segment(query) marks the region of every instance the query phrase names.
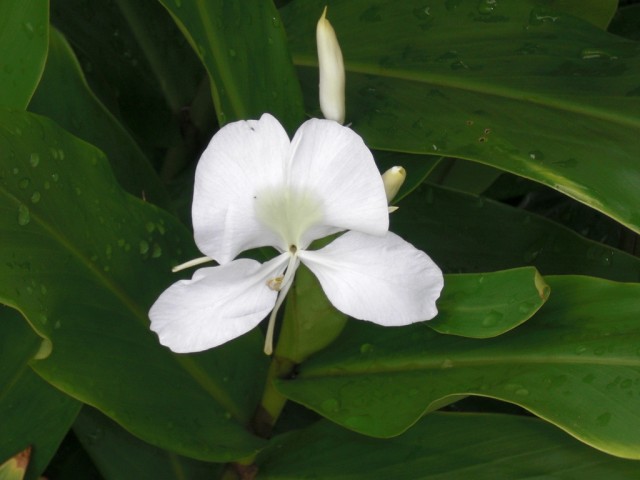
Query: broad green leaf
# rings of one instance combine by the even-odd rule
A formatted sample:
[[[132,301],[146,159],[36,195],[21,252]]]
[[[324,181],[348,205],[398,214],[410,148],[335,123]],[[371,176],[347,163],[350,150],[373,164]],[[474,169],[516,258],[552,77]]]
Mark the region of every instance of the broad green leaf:
[[[475,338],[487,338],[500,335],[518,326],[533,316],[549,297],[550,289],[535,268],[527,267],[484,274],[445,275],[445,286],[437,303],[439,315],[425,324],[438,332]]]
[[[273,114],[291,133],[303,122],[302,97],[287,47],[285,32],[282,26],[279,13],[271,1],[255,0],[236,2],[193,0],[160,0],[174,18],[182,31],[202,60],[210,76],[213,97],[220,125],[234,120],[256,118],[266,112]],[[315,24],[307,33],[314,37]]]
[[[482,164],[458,159],[448,158],[445,162],[440,162],[435,170],[428,177],[429,182],[442,186],[474,194],[481,194],[487,190],[504,172],[495,168]]]
[[[425,185],[399,203],[400,209],[391,216],[391,229],[430,255],[439,266],[448,272],[483,272],[510,268],[526,265],[533,265],[543,274],[581,274],[595,276],[621,281],[640,281],[640,259],[617,249],[584,238],[561,225],[529,212],[481,197],[429,185]]]
[[[331,3],[328,13],[342,45],[347,71],[347,119],[372,148],[441,155],[476,161],[544,183],[612,217],[636,231],[640,231],[640,212],[637,208],[637,186],[640,182],[637,154],[640,145],[640,44],[611,35],[573,16],[535,6],[537,2],[526,0],[494,3],[489,12],[481,8],[484,3],[471,0],[433,3],[426,8],[424,1],[383,1],[372,4],[365,0]],[[308,33],[317,18],[318,5],[310,0],[297,0],[282,10],[294,61],[298,66],[307,104],[312,106],[317,84],[315,45]]]
[[[334,341],[343,329],[347,321],[348,316],[337,310],[326,297],[318,280],[312,272],[305,266],[301,264],[296,272],[295,282],[287,296],[284,319],[278,339],[276,356],[290,360],[295,363],[300,363],[316,352],[321,350]]]
[[[99,0],[52,0],[51,14],[52,22],[67,38],[78,54],[82,67],[93,90],[110,111],[135,133],[145,151],[154,152],[153,148],[164,148],[182,144],[186,140],[180,135],[190,123],[180,124],[190,117],[189,107],[198,90],[199,83],[206,77],[206,73],[185,39],[163,7],[155,0],[118,1],[110,2]]]
[[[410,430],[398,438],[381,440],[365,437],[343,429],[325,421],[291,435],[275,438],[261,459],[258,480],[287,480],[295,478],[320,478],[326,480],[377,480],[400,479],[423,480],[458,480],[465,478],[476,480],[530,480],[534,479],[597,480],[608,478],[619,480],[636,480],[640,467],[638,462],[620,459],[595,451],[539,420],[519,416],[488,414],[448,414],[436,413],[421,420]]]
[[[127,132],[97,98],[90,89],[74,54],[66,40],[56,29],[51,28],[49,54],[44,74],[29,107],[30,111],[44,115],[54,120],[68,131],[101,149],[108,157],[116,177],[125,190],[135,196],[142,197],[166,209],[169,203],[166,193],[156,173],[140,149]]]
[[[412,425],[425,413],[452,396],[473,394],[495,398],[519,405],[590,445],[611,454],[625,458],[640,459],[640,411],[637,407],[640,393],[640,326],[636,318],[640,304],[640,284],[617,283],[589,277],[545,277],[553,293],[538,314],[520,327],[493,339],[480,340],[437,334],[423,324],[402,328],[387,328],[351,321],[337,342],[301,366],[295,379],[278,381],[276,385],[283,394],[345,427],[371,436],[388,437],[400,434]]]
[[[197,255],[189,232],[171,215],[120,190],[102,152],[70,135],[46,118],[19,112],[0,112],[0,259],[0,301],[19,309],[38,334],[52,341],[51,355],[32,364],[37,373],[63,392],[97,408],[147,442],[199,459],[225,461],[250,454],[264,442],[250,434],[245,427],[255,408],[264,380],[267,359],[262,353],[261,335],[256,331],[222,347],[195,355],[175,355],[161,345],[149,329],[148,308],[166,286],[178,279],[169,272],[171,267]]]
[[[71,426],[80,408],[81,404],[49,385],[31,370],[29,363],[42,349],[42,339],[32,331],[17,311],[0,305],[0,432],[0,464],[26,447],[32,446],[26,479],[37,479],[53,457],[60,443]]]
[[[138,480],[142,479],[167,480],[207,480],[218,478],[222,465],[202,462],[182,457],[172,452],[153,447],[130,434],[117,424],[92,408],[85,407],[80,412],[74,424],[74,431],[97,466],[105,480]]]
[[[0,77],[0,106],[22,109],[26,108],[43,71],[47,53],[48,41],[49,15],[48,0],[3,0],[0,4]]]
[[[542,6],[546,6],[570,14],[588,21],[602,29],[606,29],[617,10],[618,6],[618,0],[542,0],[537,3]]]

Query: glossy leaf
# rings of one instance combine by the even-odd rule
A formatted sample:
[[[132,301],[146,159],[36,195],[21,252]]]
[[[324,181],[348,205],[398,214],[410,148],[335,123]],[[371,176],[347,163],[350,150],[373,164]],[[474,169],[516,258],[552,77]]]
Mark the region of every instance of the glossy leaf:
[[[281,393],[347,428],[373,436],[388,437],[400,434],[412,425],[424,414],[449,397],[464,394],[476,394],[515,403],[565,430],[585,443],[617,456],[640,459],[640,412],[637,407],[640,390],[640,326],[636,320],[640,304],[640,284],[614,283],[592,277],[545,277],[553,292],[548,301],[536,316],[518,328],[493,339],[479,340],[437,334],[423,324],[395,329],[367,325],[362,322],[351,322],[336,343],[301,366],[296,379],[276,382]]]
[[[67,41],[56,29],[52,29],[50,35],[50,48],[44,75],[29,106],[30,111],[44,115],[54,120],[68,131],[99,148],[106,153],[116,177],[124,189],[135,196],[143,197],[160,206],[167,208],[169,204],[166,192],[156,173],[143,153],[128,133],[102,104],[89,88],[79,64]]]
[[[584,238],[565,227],[535,214],[481,197],[430,185],[426,185],[398,203],[400,209],[391,216],[391,229],[430,255],[439,266],[448,272],[483,272],[510,268],[526,265],[533,265],[543,274],[579,274],[596,276],[621,281],[640,281],[640,259],[622,251]]]
[[[37,479],[50,461],[63,438],[71,426],[80,408],[80,403],[67,396],[44,381],[30,369],[29,363],[42,349],[42,339],[32,331],[17,311],[0,305],[0,385],[0,422],[2,433],[0,437],[0,463],[27,447],[31,446],[32,450],[29,457],[29,465],[24,479]],[[0,469],[0,478],[5,478]]]
[[[437,303],[438,309],[438,316],[425,324],[438,332],[475,338],[487,338],[500,335],[516,327],[533,316],[549,297],[549,287],[535,269],[531,267],[483,274],[446,275],[445,286]]]
[[[0,50],[3,54],[0,58],[0,106],[25,109],[37,85],[43,70],[47,53],[49,20],[48,1],[44,0],[3,0],[0,4]]]
[[[181,124],[182,119],[190,117],[188,108],[197,92],[199,84],[206,75],[200,63],[185,39],[160,3],[155,0],[118,1],[108,2],[97,0],[52,0],[51,13],[52,23],[63,33],[78,54],[83,69],[93,90],[110,111],[134,133],[146,151],[154,152],[154,148],[175,146],[182,144],[181,132],[189,123]]]
[[[531,418],[490,414],[446,414],[436,413],[421,420],[408,432],[399,437],[382,440],[365,437],[343,429],[325,421],[291,435],[274,439],[260,463],[259,480],[282,480],[296,478],[321,478],[327,480],[383,480],[392,479],[433,480],[457,480],[464,478],[479,480],[507,479],[512,480],[526,480],[537,478],[571,480],[599,480],[605,478],[620,480],[636,479],[640,466],[637,462],[620,459],[592,450],[545,423]]]
[[[117,185],[102,152],[73,137],[45,118],[18,112],[0,112],[0,234],[0,301],[20,309],[36,332],[52,341],[52,354],[32,365],[39,375],[64,392],[103,411],[133,433],[152,444],[201,459],[227,460],[251,453],[263,443],[244,429],[260,396],[266,365],[260,334],[256,331],[223,347],[196,355],[175,355],[159,345],[157,338],[148,328],[147,309],[164,288],[177,279],[169,272],[172,266],[196,255],[190,234],[171,215],[124,193]]]
[[[158,480],[209,480],[218,477],[223,465],[202,462],[186,458],[171,452],[154,447],[133,436],[113,421],[91,408],[85,407],[81,411],[74,425],[74,431],[95,463],[105,480],[136,480],[147,478]]]
[[[444,155],[476,161],[546,184],[612,217],[636,231],[640,231],[640,213],[635,207],[640,176],[636,158],[640,147],[640,45],[609,34],[575,17],[539,6],[534,1],[498,2],[485,9],[484,3],[471,0],[434,3],[427,8],[421,1],[375,3],[360,0],[330,4],[330,17],[340,39],[347,69],[347,117],[372,148]],[[307,34],[317,17],[317,3],[301,0],[289,4],[283,11],[295,63],[298,67],[308,105],[313,109],[317,80],[314,39]]]
[[[586,20],[603,29],[606,29],[614,15],[618,7],[618,0],[544,0],[539,2],[540,5],[550,7]]]
[[[172,15],[205,65],[210,76],[214,101],[220,125],[239,119],[259,118],[265,112],[271,113],[286,127],[291,135],[304,120],[302,109],[302,97],[287,47],[285,32],[282,26],[279,13],[271,1],[249,0],[241,2],[183,1],[160,0]],[[315,25],[308,33],[314,35]]]

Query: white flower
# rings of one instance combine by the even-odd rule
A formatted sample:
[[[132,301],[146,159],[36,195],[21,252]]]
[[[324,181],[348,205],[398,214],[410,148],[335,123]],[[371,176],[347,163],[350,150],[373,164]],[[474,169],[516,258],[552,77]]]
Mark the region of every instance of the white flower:
[[[342,54],[335,31],[326,17],[327,8],[326,6],[317,24],[316,35],[319,69],[319,97],[321,110],[325,118],[336,121],[341,124],[345,121],[345,72]]]
[[[371,154],[357,134],[333,121],[314,119],[305,122],[290,141],[285,131],[275,118],[265,113],[260,120],[241,121],[226,125],[212,139],[197,167],[192,212],[196,244],[208,256],[188,263],[194,265],[213,258],[221,265],[197,270],[191,280],[178,281],[163,292],[150,310],[151,329],[159,335],[160,342],[176,352],[197,352],[220,345],[251,330],[272,311],[265,350],[270,354],[275,316],[291,285],[299,262],[303,262],[317,277],[327,297],[338,310],[355,318],[387,326],[400,326],[433,318],[437,312],[435,304],[443,285],[442,273],[428,256],[388,230],[388,212],[384,185]],[[280,254],[263,264],[251,259],[235,259],[242,251],[263,246],[273,246]],[[320,250],[308,250],[313,241],[344,230],[349,230]]]

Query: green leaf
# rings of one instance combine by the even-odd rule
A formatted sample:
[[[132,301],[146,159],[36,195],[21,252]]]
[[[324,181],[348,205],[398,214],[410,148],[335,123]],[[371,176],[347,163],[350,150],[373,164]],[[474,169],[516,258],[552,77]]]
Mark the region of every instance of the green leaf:
[[[117,424],[92,408],[85,407],[80,412],[74,424],[74,431],[105,479],[124,480],[137,480],[147,478],[157,480],[207,480],[218,478],[223,465],[201,462],[183,457],[172,452],[153,447],[130,434]]]
[[[276,357],[289,359],[295,364],[300,363],[316,352],[321,350],[333,342],[344,328],[348,317],[333,306],[326,296],[317,278],[305,265],[301,264],[296,272],[295,281],[287,297],[284,320],[278,340]]]
[[[48,1],[42,0],[3,0],[0,4],[0,50],[3,54],[0,58],[0,106],[22,109],[26,108],[43,71],[47,53],[49,20]]]
[[[448,272],[482,272],[512,268],[518,266],[533,265],[543,274],[581,274],[595,276],[621,281],[640,281],[640,259],[622,251],[584,238],[563,226],[532,213],[481,197],[434,186],[425,185],[399,203],[400,209],[391,216],[391,229],[430,255],[439,266]],[[505,235],[505,226],[510,227]]]
[[[182,143],[181,130],[188,126],[180,123],[196,94],[200,83],[207,75],[183,36],[163,7],[155,0],[147,0],[106,2],[99,0],[53,0],[51,10],[52,23],[64,34],[76,51],[88,80],[93,90],[110,111],[132,131],[146,151],[154,152],[155,148],[173,147]]]
[[[42,339],[32,331],[17,311],[0,306],[0,381],[0,423],[2,431],[0,438],[0,463],[31,445],[32,449],[26,479],[37,479],[44,470],[54,455],[60,443],[71,426],[80,408],[81,404],[49,385],[31,370],[29,363],[42,349]],[[4,478],[1,471],[0,478]]]
[[[347,118],[372,148],[449,156],[476,161],[544,183],[610,216],[634,230],[640,232],[640,211],[635,208],[640,174],[636,159],[640,144],[640,45],[606,33],[576,17],[539,7],[533,1],[499,2],[489,11],[478,11],[482,4],[474,0],[439,2],[425,8],[424,2],[415,0],[406,2],[357,0],[331,3],[328,14],[341,42],[347,70]],[[316,2],[301,0],[289,4],[282,12],[308,105],[312,105],[317,83],[315,44],[308,34],[318,15]]]
[[[537,478],[572,480],[636,479],[640,466],[637,462],[620,459],[594,451],[538,420],[517,416],[486,414],[433,414],[423,419],[412,429],[400,437],[388,440],[372,439],[342,429],[328,422],[320,422],[309,428],[291,435],[274,439],[260,462],[260,480],[279,480],[313,477],[328,480],[353,480],[365,478],[369,480],[404,479],[421,480],[457,480],[464,478],[479,480],[493,480],[498,479],[521,480]]]
[[[549,297],[550,289],[535,268],[527,267],[524,268],[484,274],[446,275],[445,286],[438,301],[438,316],[425,324],[438,332],[475,338],[487,338],[500,335],[518,326],[533,316]]]
[[[540,5],[550,7],[583,19],[603,29],[607,28],[618,8],[618,0],[542,0],[536,3]]]
[[[44,115],[54,120],[68,131],[101,149],[108,157],[115,175],[124,189],[135,196],[143,197],[160,206],[167,208],[169,204],[167,194],[156,173],[143,153],[128,133],[90,90],[76,57],[63,36],[54,27],[50,33],[50,41],[49,54],[44,74],[36,92],[29,106],[30,111]]]
[[[303,120],[302,97],[287,47],[285,32],[282,26],[279,13],[271,1],[251,0],[239,2],[205,1],[178,1],[160,0],[171,14],[203,62],[210,76],[213,96],[220,125],[234,120],[256,118],[266,112],[273,114],[290,132],[294,131]],[[314,36],[315,25],[307,33]]]
[[[19,112],[0,112],[0,237],[0,300],[20,310],[38,334],[52,340],[52,355],[32,365],[39,375],[70,396],[96,407],[145,441],[195,458],[223,461],[249,455],[264,443],[244,428],[257,405],[264,380],[267,358],[261,353],[262,339],[257,330],[225,346],[195,355],[175,355],[159,345],[156,336],[149,331],[148,309],[163,289],[178,278],[170,274],[171,267],[197,255],[190,234],[173,216],[120,190],[101,151],[71,136],[46,118]]]
[[[636,320],[640,304],[640,284],[625,284],[587,277],[545,277],[553,293],[538,314],[518,328],[498,337],[480,340],[437,334],[423,324],[402,328],[386,328],[353,321],[336,342],[301,366],[295,380],[279,381],[275,385],[285,395],[347,428],[373,436],[387,437],[401,434],[424,414],[451,396],[474,394],[495,398],[519,405],[568,432],[585,443],[617,456],[640,459],[640,412],[637,407],[640,385],[640,326]]]

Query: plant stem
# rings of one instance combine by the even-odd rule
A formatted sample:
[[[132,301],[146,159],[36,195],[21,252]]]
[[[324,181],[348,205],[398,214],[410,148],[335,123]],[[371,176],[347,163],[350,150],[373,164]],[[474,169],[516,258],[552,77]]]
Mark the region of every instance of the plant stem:
[[[286,403],[287,399],[277,391],[274,385],[274,380],[285,378],[291,374],[296,364],[288,359],[274,355],[271,362],[267,376],[265,387],[261,401],[257,409],[252,422],[252,426],[256,434],[264,438],[269,438],[272,430]]]

